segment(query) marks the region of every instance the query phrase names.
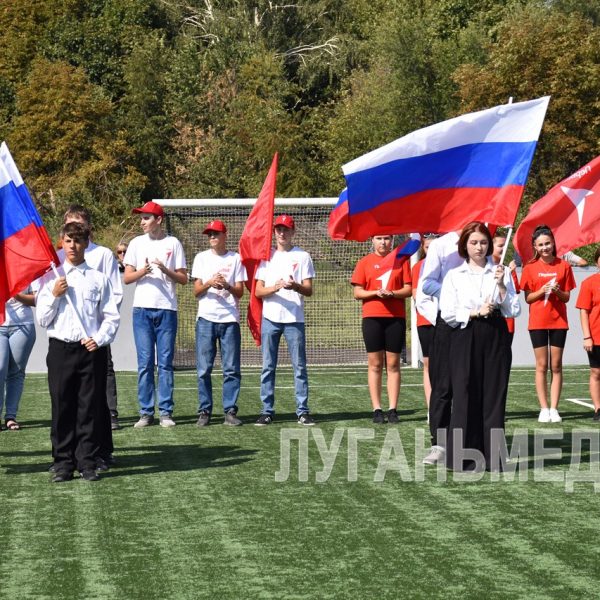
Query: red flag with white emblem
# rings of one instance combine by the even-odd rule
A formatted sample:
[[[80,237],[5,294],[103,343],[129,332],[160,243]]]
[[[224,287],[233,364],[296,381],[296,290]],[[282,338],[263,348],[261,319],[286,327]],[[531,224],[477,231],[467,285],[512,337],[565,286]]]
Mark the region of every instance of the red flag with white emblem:
[[[538,225],[544,224],[550,227],[556,239],[556,253],[559,257],[573,249],[600,241],[600,155],[573,174],[556,185],[543,197],[533,204],[516,232],[514,244],[524,263],[531,259],[533,255],[531,237],[534,230]]]

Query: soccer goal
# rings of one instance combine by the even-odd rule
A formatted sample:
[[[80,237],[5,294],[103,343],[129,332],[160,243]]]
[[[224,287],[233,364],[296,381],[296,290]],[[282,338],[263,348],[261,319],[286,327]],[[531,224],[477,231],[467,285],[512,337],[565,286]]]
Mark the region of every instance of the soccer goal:
[[[354,299],[349,281],[356,262],[371,250],[370,242],[361,243],[331,240],[327,232],[328,217],[338,198],[296,199],[275,199],[275,214],[290,214],[297,224],[294,243],[311,254],[316,271],[314,294],[305,300],[307,359],[309,364],[332,365],[366,364],[366,357],[361,331],[361,305]],[[164,200],[157,200],[165,209],[167,230],[183,243],[190,272],[195,255],[209,246],[202,232],[206,224],[213,219],[222,219],[228,227],[228,248],[237,251],[240,236],[255,199]],[[177,368],[195,368],[195,326],[197,303],[190,286],[178,287],[179,299],[179,323],[175,362]],[[245,323],[248,295],[246,290],[241,302],[242,360],[243,366],[259,366],[261,362],[260,348],[256,346]],[[286,345],[282,342],[280,350],[280,364],[289,364]]]

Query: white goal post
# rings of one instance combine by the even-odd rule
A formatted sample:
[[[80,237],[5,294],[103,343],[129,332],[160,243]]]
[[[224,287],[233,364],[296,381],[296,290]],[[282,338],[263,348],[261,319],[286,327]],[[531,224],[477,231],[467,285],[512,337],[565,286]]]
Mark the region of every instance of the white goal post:
[[[359,258],[368,253],[371,247],[369,242],[362,243],[333,240],[328,237],[327,226],[330,213],[338,198],[275,198],[275,212],[290,214],[296,222],[295,244],[311,254],[316,269],[315,294],[305,301],[306,323],[307,357],[309,364],[338,365],[366,365],[366,355],[362,338],[360,303],[354,300],[349,282],[354,267]],[[160,199],[154,200],[164,207],[167,231],[182,241],[190,271],[194,256],[208,247],[202,231],[207,223],[214,219],[222,219],[228,227],[228,248],[235,251],[246,220],[257,198],[222,198],[218,199]],[[175,362],[177,368],[195,368],[195,326],[197,302],[189,287],[178,287],[179,323]],[[248,294],[247,290],[241,300],[242,362],[243,366],[257,366],[261,364],[260,350],[255,344],[245,323]],[[418,365],[418,345],[407,343],[411,350],[411,362],[414,367]],[[289,364],[286,346],[282,344],[279,357],[283,364]],[[417,340],[415,326],[407,336],[407,340]]]

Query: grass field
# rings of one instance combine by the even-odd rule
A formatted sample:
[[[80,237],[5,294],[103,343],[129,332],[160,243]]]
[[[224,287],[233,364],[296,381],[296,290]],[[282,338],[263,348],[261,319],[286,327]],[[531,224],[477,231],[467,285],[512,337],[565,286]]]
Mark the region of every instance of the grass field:
[[[546,461],[544,473],[557,478],[554,482],[537,481],[531,469],[527,481],[503,479],[460,482],[434,468],[420,473],[415,455],[415,431],[428,442],[419,371],[403,370],[400,426],[374,426],[370,420],[365,368],[315,369],[310,372],[311,408],[320,424],[309,430],[295,424],[292,380],[288,369],[278,377],[276,422],[269,428],[251,426],[258,412],[258,371],[245,371],[240,409],[245,425],[237,429],[215,424],[201,431],[195,427],[196,385],[194,374],[181,371],[176,378],[176,429],[132,429],[136,414],[136,375],[119,373],[119,402],[124,428],[115,434],[117,466],[95,484],[77,480],[64,484],[50,484],[49,399],[44,376],[28,376],[20,413],[22,432],[0,432],[0,597],[13,599],[304,598],[597,598],[599,586],[598,507],[600,498],[591,483],[579,483],[568,494],[564,479],[571,462],[571,439],[577,429],[598,434],[589,407],[562,401],[563,426],[538,426],[532,370],[513,370],[507,413],[507,434],[527,429],[532,449],[534,430],[563,432],[545,445],[562,450],[562,457]],[[308,447],[308,463],[298,472],[298,441],[293,441],[289,478],[279,483],[281,436],[303,435]],[[381,482],[380,460],[393,436],[396,429],[406,460],[402,474],[390,468]],[[587,398],[587,369],[566,369],[563,398]],[[331,475],[319,484],[324,465],[317,443],[326,444],[334,460]],[[356,473],[348,463],[349,439],[373,437],[358,441]],[[582,461],[598,460],[598,451],[584,446]],[[533,457],[520,465],[533,466]]]

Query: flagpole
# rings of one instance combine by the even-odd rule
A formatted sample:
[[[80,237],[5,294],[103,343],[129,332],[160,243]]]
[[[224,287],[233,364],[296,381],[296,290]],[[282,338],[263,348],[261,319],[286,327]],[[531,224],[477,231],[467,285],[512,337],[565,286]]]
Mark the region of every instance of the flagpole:
[[[73,312],[75,316],[76,321],[84,335],[84,339],[89,339],[90,336],[88,334],[80,316],[67,290],[65,293],[67,301]],[[53,271],[57,278],[62,278],[54,262],[52,262],[51,265]]]

